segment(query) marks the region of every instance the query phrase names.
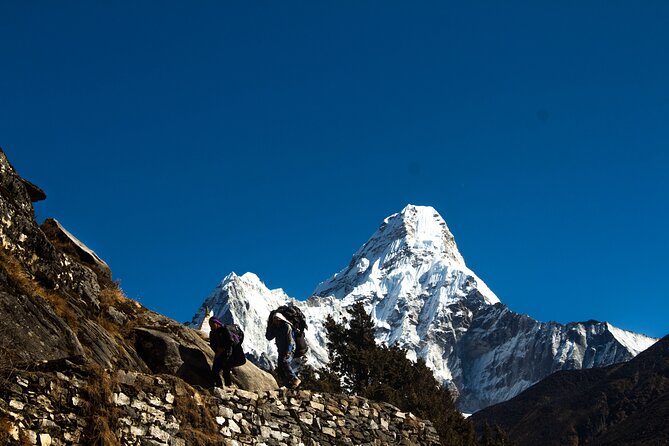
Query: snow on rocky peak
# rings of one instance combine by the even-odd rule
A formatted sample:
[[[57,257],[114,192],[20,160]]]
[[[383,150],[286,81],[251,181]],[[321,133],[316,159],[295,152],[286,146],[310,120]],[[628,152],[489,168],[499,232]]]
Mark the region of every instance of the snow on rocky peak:
[[[187,325],[208,334],[210,330],[208,323],[208,317],[215,316],[225,324],[236,323],[245,331],[244,350],[259,365],[269,368],[276,363],[277,351],[273,341],[267,341],[265,337],[265,329],[270,312],[282,305],[291,304],[300,307],[310,323],[306,333],[306,338],[310,348],[308,361],[318,366],[328,361],[323,324],[327,314],[331,314],[337,305],[310,306],[305,302],[290,297],[281,289],[269,289],[255,274],[248,272],[239,277],[233,272],[224,278],[209,296],[205,300],[196,314]],[[342,314],[342,309],[338,308],[335,313]]]
[[[438,378],[451,382],[459,359],[452,355],[454,346],[464,332],[473,314],[479,307],[492,305],[500,301],[494,294],[466,265],[444,220],[433,207],[408,205],[400,212],[385,219],[380,227],[354,255],[348,266],[316,288],[314,296],[331,297],[341,300],[344,309],[361,300],[376,323],[378,340],[389,345],[397,344],[406,349],[411,359],[423,358]]]
[[[439,257],[449,264],[460,265],[464,266],[464,260],[458,250],[453,236],[447,226],[445,221],[432,206],[423,206],[407,205],[402,211],[385,218],[381,226],[353,257],[359,257],[374,258],[383,256],[385,261],[392,263],[393,260],[404,255],[408,251],[417,257]]]
[[[635,356],[639,353],[647,349],[655,340],[644,335],[628,331],[622,330],[611,325],[612,324],[605,323],[608,330],[617,341]]]
[[[328,361],[324,323],[328,314],[340,321],[354,303],[361,301],[375,322],[377,342],[406,348],[409,359],[422,358],[438,378],[451,387],[458,399],[459,409],[470,413],[487,406],[508,399],[556,370],[603,366],[629,359],[656,341],[652,338],[618,329],[608,324],[594,321],[566,324],[544,323],[510,311],[466,265],[444,220],[433,207],[408,205],[401,212],[387,217],[376,232],[354,255],[348,266],[316,287],[312,296],[305,301],[297,301],[280,290],[270,290],[252,273],[228,275],[205,301],[189,326],[207,331],[206,320],[211,313],[226,323],[238,323],[245,331],[244,347],[247,355],[260,365],[269,366],[276,361],[276,348],[263,337],[270,310],[289,302],[301,308],[309,326],[306,336],[310,349],[307,360],[318,368]],[[518,272],[518,284],[522,286],[522,271]]]
[[[319,296],[332,296],[339,298],[352,294],[388,294],[387,286],[392,286],[400,294],[419,292],[420,287],[435,287],[442,282],[449,271],[460,271],[475,281],[486,303],[493,304],[500,301],[472,271],[467,268],[453,237],[444,220],[432,206],[407,205],[402,211],[386,218],[380,227],[372,236],[354,255],[348,266],[317,287],[313,294]],[[399,284],[403,289],[396,289]]]
[[[255,274],[248,272],[239,276],[233,272],[226,276],[206,299],[190,323],[190,327],[209,333],[208,317],[215,316],[225,324],[235,323],[241,326],[245,333],[244,347],[246,352],[253,357],[262,365],[269,365],[273,358],[277,358],[275,351],[272,357],[270,345],[265,339],[265,332],[266,322],[271,310],[294,300],[280,289],[270,290],[265,285]]]

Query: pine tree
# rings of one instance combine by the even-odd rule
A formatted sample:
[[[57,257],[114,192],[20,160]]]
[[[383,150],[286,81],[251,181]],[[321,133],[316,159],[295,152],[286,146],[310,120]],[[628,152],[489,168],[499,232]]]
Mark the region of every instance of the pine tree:
[[[327,332],[330,361],[328,368],[331,373],[339,377],[345,391],[355,394],[363,394],[363,390],[369,385],[370,375],[369,359],[368,355],[377,347],[374,337],[374,324],[361,303],[356,303],[349,311],[350,319],[344,318],[343,323],[339,324],[329,315],[326,320],[325,328]]]
[[[472,427],[455,408],[449,391],[438,382],[423,360],[419,360],[415,363],[406,358],[406,351],[396,346],[389,347],[377,345],[374,336],[374,323],[362,304],[357,302],[349,311],[349,318],[344,318],[342,323],[336,322],[329,316],[325,325],[327,332],[330,361],[327,371],[330,377],[338,377],[345,391],[376,400],[390,403],[405,411],[411,412],[420,417],[430,419],[439,433],[443,444],[468,446],[475,444],[475,435]]]

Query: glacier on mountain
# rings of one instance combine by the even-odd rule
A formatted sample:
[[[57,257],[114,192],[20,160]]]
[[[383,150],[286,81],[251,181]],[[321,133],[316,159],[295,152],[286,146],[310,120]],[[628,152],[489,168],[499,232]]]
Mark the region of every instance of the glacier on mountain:
[[[317,286],[310,298],[302,302],[286,295],[281,289],[270,290],[252,273],[228,275],[206,299],[189,325],[207,331],[207,311],[225,321],[239,324],[245,331],[245,350],[248,356],[262,366],[268,367],[276,361],[276,349],[263,335],[270,310],[289,302],[301,308],[308,322],[307,341],[310,347],[308,361],[318,368],[328,361],[324,323],[328,313],[339,321],[354,302],[362,302],[375,321],[377,342],[402,346],[410,359],[422,358],[438,378],[450,386],[456,395],[459,408],[468,413],[510,398],[554,371],[565,369],[601,366],[630,359],[653,343],[655,339],[616,328],[607,323],[594,321],[567,324],[543,323],[510,311],[472,270],[467,267],[444,220],[433,207],[408,205],[401,212],[387,217],[376,232],[354,255],[349,265]]]

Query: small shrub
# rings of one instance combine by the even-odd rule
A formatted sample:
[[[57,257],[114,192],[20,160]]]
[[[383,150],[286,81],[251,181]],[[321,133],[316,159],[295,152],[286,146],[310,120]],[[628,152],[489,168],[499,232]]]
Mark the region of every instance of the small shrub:
[[[209,409],[201,400],[201,398],[195,395],[196,391],[188,385],[184,383],[184,392],[177,393],[174,405],[174,414],[180,423],[180,436],[185,440],[187,445],[191,446],[206,446],[223,444],[221,438],[217,434],[218,430],[218,426],[212,414]]]
[[[101,367],[97,365],[90,365],[88,369],[90,373],[85,390],[87,398],[85,409],[85,414],[88,419],[90,424],[90,428],[86,439],[86,443],[96,446],[121,446],[114,432],[118,419],[118,411],[113,405],[112,400],[116,385],[110,374]]]
[[[100,311],[96,316],[95,320],[100,325],[108,332],[119,340],[121,344],[125,344],[127,340],[132,338],[132,330],[137,323],[138,317],[147,310],[137,302],[127,297],[117,282],[113,282],[109,287],[102,288],[100,295]],[[129,320],[125,323],[120,325],[111,319],[108,312],[111,307],[124,314]]]
[[[118,282],[114,282],[108,286],[102,288],[100,296],[101,307],[105,309],[110,307],[114,307],[132,318],[134,318],[147,310],[137,302],[127,297],[121,288]]]
[[[9,444],[11,438],[12,438],[10,433],[13,427],[12,423],[8,419],[3,417],[4,418],[0,418],[0,444]]]
[[[104,416],[97,415],[92,418],[90,427],[91,433],[88,440],[90,445],[97,446],[119,446],[121,445],[115,434],[113,432]]]
[[[22,293],[32,299],[40,297],[47,301],[51,306],[56,314],[68,323],[71,328],[76,331],[79,325],[79,321],[80,317],[76,310],[70,305],[68,297],[54,290],[47,290],[37,281],[32,276],[23,266],[19,261],[0,248],[0,266],[5,274]]]

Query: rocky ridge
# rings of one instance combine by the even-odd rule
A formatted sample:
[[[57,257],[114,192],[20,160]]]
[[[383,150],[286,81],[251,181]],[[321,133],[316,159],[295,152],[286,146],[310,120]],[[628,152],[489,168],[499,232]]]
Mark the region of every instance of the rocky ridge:
[[[485,424],[501,426],[519,446],[533,446],[539,444],[548,446],[593,444],[602,446],[629,445],[669,445],[669,358],[669,335],[665,337],[628,362],[601,368],[557,372],[508,401],[485,409],[473,415],[471,419],[480,430]]]

